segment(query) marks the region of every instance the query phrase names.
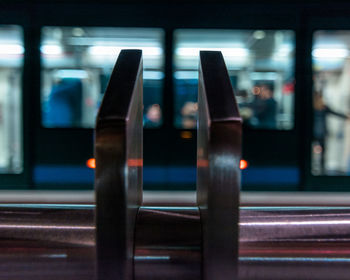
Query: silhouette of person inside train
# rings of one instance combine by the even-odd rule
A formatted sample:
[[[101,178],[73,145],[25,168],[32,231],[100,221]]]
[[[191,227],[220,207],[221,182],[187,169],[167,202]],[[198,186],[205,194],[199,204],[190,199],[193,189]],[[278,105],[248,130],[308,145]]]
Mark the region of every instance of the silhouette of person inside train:
[[[45,125],[52,127],[76,127],[81,124],[82,106],[82,83],[80,79],[67,78],[59,81],[52,88],[47,105],[47,109],[44,121]]]
[[[251,109],[253,110],[253,120],[250,122],[253,126],[262,128],[271,129],[276,129],[277,124],[276,121],[277,107],[277,103],[273,97],[274,93],[274,87],[272,83],[265,82],[267,83],[261,83],[256,85],[253,90],[254,99],[251,105]]]
[[[152,104],[146,109],[146,113],[143,118],[143,125],[149,128],[155,128],[159,126],[161,122],[162,115],[160,105],[158,104]]]
[[[333,110],[326,105],[320,92],[315,92],[313,97],[314,115],[314,128],[313,130],[314,140],[317,141],[321,148],[321,171],[324,172],[325,170],[325,160],[326,142],[326,138],[328,133],[327,120],[327,116],[331,115],[336,116],[345,120],[349,120],[350,116]]]

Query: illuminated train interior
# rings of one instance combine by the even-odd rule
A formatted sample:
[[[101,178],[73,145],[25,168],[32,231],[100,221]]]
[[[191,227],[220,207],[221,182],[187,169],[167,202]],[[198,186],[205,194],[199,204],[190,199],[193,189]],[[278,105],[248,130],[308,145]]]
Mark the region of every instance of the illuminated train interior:
[[[143,182],[145,190],[195,190],[196,180],[197,110],[199,50],[217,50],[223,53],[243,121],[243,154],[241,162],[243,190],[312,191],[348,190],[350,181],[350,41],[349,4],[313,3],[286,2],[282,5],[274,1],[265,1],[264,5],[253,2],[194,2],[181,5],[175,2],[163,3],[134,3],[103,2],[99,4],[90,1],[72,4],[64,1],[53,4],[30,1],[2,5],[0,12],[0,188],[28,190],[38,189],[65,190],[69,189],[92,190],[94,181],[94,161],[93,144],[96,116],[116,60],[121,49],[141,49],[143,54],[143,107],[144,147]]]

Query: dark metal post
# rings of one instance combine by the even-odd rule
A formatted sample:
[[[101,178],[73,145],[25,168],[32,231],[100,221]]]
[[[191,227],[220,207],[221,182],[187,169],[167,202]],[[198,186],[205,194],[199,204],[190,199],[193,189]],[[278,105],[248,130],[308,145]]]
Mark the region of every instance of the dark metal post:
[[[200,51],[198,104],[199,112],[197,152],[197,200],[200,210],[202,229],[202,280],[215,280],[237,279],[238,253],[238,232],[240,179],[241,137],[241,120],[230,80],[222,54],[217,52]]]
[[[135,223],[138,209],[142,202],[142,127],[143,123],[142,104],[142,52],[138,50],[123,50],[119,55],[103,100],[97,119],[95,141],[96,172],[95,177],[96,201],[96,216],[97,274],[99,280],[119,279],[126,280],[133,280],[133,256]]]

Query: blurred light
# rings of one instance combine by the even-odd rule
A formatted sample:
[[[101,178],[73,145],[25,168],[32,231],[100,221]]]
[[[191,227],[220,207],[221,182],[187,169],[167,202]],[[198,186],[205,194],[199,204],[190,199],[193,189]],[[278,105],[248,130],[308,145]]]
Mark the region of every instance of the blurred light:
[[[284,44],[277,49],[276,50],[274,56],[275,59],[278,58],[288,57],[291,53],[293,49],[294,48],[290,45],[288,44]]]
[[[88,168],[92,168],[92,169],[96,168],[96,162],[94,158],[91,158],[87,160],[86,164]]]
[[[88,74],[86,71],[82,70],[69,69],[65,69],[63,70],[59,70],[55,73],[55,77],[58,78],[64,79],[65,78],[71,78],[84,79],[88,78]]]
[[[164,73],[160,71],[144,71],[143,74],[143,79],[146,80],[146,79],[149,80],[160,80],[164,78]]]
[[[274,72],[254,72],[250,74],[251,79],[254,80],[273,80],[273,81],[278,79],[278,74]]]
[[[230,57],[230,56],[237,57],[244,57],[248,56],[248,50],[245,48],[204,48],[206,47],[200,48],[189,48],[183,47],[185,48],[180,48],[176,49],[176,54],[180,56],[188,56],[195,57],[199,56],[199,51],[221,51],[223,55],[223,56]]]
[[[181,131],[180,135],[182,139],[191,139],[193,136],[192,132],[190,131]]]
[[[20,55],[24,53],[24,47],[22,45],[16,44],[0,44],[0,55]]]
[[[204,159],[198,159],[197,162],[197,166],[200,167],[208,167],[209,165],[209,161]],[[240,160],[240,169],[243,170],[247,168],[248,166],[248,162],[245,160]]]
[[[198,159],[197,162],[197,167],[208,167],[209,165],[209,161],[205,159]]]
[[[253,33],[253,37],[258,40],[265,38],[266,34],[265,32],[261,30],[258,30]]]
[[[283,85],[282,90],[282,94],[285,95],[289,95],[294,93],[295,86],[295,82],[293,81],[294,82],[289,82]]]
[[[130,47],[126,46],[124,47],[116,46],[112,46],[94,45],[96,46],[90,46],[88,52],[92,55],[106,56],[115,55],[119,55],[120,51],[124,49],[134,49],[134,50],[138,49],[142,50],[143,54],[143,56],[158,56],[162,54],[162,49],[158,47],[140,47],[142,46],[136,47]]]
[[[240,159],[240,169],[243,170],[247,168],[248,166],[248,162],[247,161],[242,159],[241,161]]]
[[[78,28],[73,28],[72,32],[73,36],[81,37],[82,36],[85,34],[84,30],[81,28],[80,28],[76,27]]]
[[[198,79],[198,71],[176,71],[174,74],[175,78],[178,79]]]
[[[139,158],[135,158],[137,159],[128,159],[127,164],[130,167],[142,167],[143,165],[143,161],[142,157],[141,159]]]
[[[42,45],[40,49],[43,54],[48,55],[61,55],[63,52],[62,47],[58,45]]]
[[[94,98],[89,97],[85,99],[85,105],[89,107],[91,107],[95,105],[95,103],[93,99]]]
[[[348,56],[349,52],[347,49],[341,48],[317,48],[312,51],[312,56],[318,58],[344,58]]]
[[[215,166],[217,168],[230,168],[234,167],[235,169],[237,162],[236,157],[231,154],[216,154],[218,155],[214,155],[211,160],[210,160],[214,167]]]
[[[322,153],[322,149],[321,145],[315,145],[313,148],[314,153],[317,154],[321,154]]]
[[[160,122],[162,114],[161,109],[159,104],[153,104],[147,108],[146,117],[147,119],[153,123],[157,123],[156,124]]]

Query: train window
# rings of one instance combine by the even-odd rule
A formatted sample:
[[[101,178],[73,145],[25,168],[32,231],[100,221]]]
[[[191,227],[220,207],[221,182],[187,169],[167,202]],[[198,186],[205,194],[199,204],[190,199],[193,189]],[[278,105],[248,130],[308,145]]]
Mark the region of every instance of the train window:
[[[294,65],[295,33],[290,30],[279,30],[275,31],[261,30],[188,30],[180,29],[175,31],[175,50],[174,55],[175,67],[174,71],[175,87],[175,126],[179,128],[192,128],[196,127],[197,103],[198,60],[199,50],[218,50],[222,52],[236,93],[241,115],[244,120],[245,125],[255,128],[288,130],[293,128],[294,112]]]
[[[350,175],[350,82],[349,78],[350,72],[350,31],[333,31],[318,31],[314,33],[313,40],[312,58],[313,64],[313,120],[312,162],[311,166],[313,175]]]
[[[23,169],[22,136],[22,89],[21,85],[23,64],[24,48],[22,29],[18,26],[12,26],[0,25],[0,173],[6,174],[21,173]]]
[[[88,27],[43,27],[42,32],[41,54],[42,66],[42,85],[41,89],[42,123],[45,127],[53,128],[58,127],[75,127],[90,128],[94,127],[96,114],[115,62],[121,49],[143,49],[144,77],[144,127],[159,127],[162,122],[162,93],[164,72],[163,29]]]

